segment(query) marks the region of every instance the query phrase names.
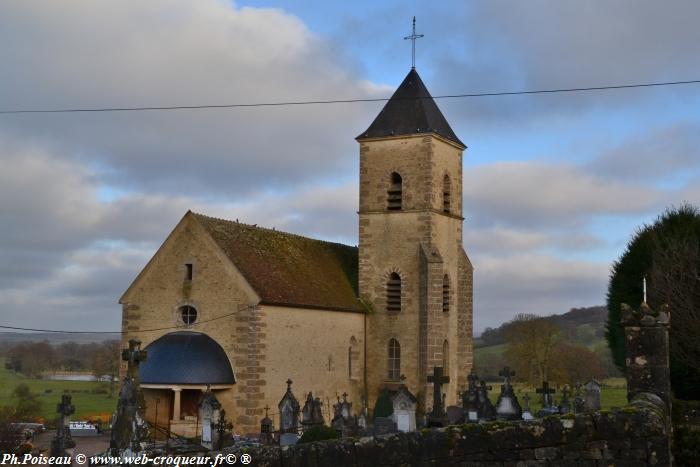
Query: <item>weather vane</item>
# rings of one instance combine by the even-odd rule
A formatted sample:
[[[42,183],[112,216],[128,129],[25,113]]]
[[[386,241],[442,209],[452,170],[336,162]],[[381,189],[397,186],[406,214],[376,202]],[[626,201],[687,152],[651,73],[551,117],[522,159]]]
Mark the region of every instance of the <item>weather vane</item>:
[[[415,41],[420,38],[425,36],[422,34],[416,34],[416,19],[414,15],[412,25],[412,34],[408,36],[404,37],[404,40],[412,40],[412,69],[415,69]]]

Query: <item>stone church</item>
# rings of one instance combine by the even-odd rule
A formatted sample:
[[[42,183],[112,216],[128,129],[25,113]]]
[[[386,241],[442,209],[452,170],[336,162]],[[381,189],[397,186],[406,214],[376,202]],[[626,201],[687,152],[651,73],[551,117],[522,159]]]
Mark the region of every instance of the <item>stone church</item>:
[[[456,404],[458,391],[465,389],[472,362],[473,268],[462,246],[462,156],[466,147],[449,126],[415,69],[411,70],[369,128],[357,137],[360,155],[359,198],[359,247],[347,246],[191,212],[187,212],[121,298],[123,341],[137,337],[149,354],[139,371],[147,407],[146,419],[179,434],[194,435],[197,423],[197,405],[203,391],[210,386],[239,433],[257,433],[266,405],[274,413],[290,378],[300,401],[310,390],[323,401],[325,414],[338,395],[347,392],[357,409],[363,400],[372,409],[380,390],[406,388],[417,398],[419,410],[431,409],[433,388],[426,380],[434,367],[442,366],[450,382],[443,386],[447,405]]]

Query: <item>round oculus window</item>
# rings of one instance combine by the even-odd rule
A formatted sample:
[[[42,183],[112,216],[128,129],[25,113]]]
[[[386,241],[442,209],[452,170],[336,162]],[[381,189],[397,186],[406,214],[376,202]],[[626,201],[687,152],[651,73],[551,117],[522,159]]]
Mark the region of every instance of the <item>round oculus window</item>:
[[[197,311],[194,307],[188,305],[180,307],[182,321],[187,325],[191,325],[195,323],[197,319]]]

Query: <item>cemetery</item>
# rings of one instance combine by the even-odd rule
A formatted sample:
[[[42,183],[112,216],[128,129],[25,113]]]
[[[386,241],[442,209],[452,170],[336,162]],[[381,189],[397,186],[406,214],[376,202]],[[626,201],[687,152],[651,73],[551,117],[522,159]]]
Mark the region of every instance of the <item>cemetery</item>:
[[[294,383],[290,378],[282,389],[276,413],[266,406],[259,433],[233,438],[234,427],[211,388],[203,392],[198,403],[197,436],[184,438],[150,425],[144,419],[145,408],[138,368],[149,356],[137,340],[131,340],[121,356],[128,366],[113,418],[109,454],[115,456],[159,455],[193,453],[215,456],[220,453],[249,454],[253,465],[270,466],[306,465],[310,466],[469,465],[510,465],[523,460],[528,465],[558,465],[576,460],[584,465],[671,465],[671,432],[670,425],[671,402],[668,357],[668,336],[669,314],[667,310],[654,311],[644,302],[637,312],[625,305],[622,315],[627,341],[627,361],[628,405],[612,410],[601,410],[601,384],[592,379],[573,388],[563,387],[559,392],[545,381],[531,394],[517,395],[511,382],[516,373],[509,367],[502,368],[498,399],[494,404],[488,396],[489,387],[473,370],[467,377],[468,385],[460,395],[459,404],[446,406],[443,386],[448,380],[441,367],[434,367],[427,381],[434,387],[432,405],[422,413],[418,410],[416,397],[403,385],[384,391],[371,412],[363,401],[350,401],[347,393],[338,396],[327,409],[320,398],[309,392],[300,399],[294,394]],[[50,455],[59,457],[71,454],[75,441],[71,435],[70,420],[76,409],[69,395],[64,395],[57,407],[57,430],[51,443]],[[540,401],[541,410],[532,409],[534,399]]]

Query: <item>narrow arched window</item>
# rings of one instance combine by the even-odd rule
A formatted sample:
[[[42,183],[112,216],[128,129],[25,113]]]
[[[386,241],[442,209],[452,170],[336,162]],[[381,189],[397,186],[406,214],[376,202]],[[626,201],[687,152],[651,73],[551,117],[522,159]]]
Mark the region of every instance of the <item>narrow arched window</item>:
[[[394,272],[390,276],[387,282],[386,297],[386,310],[389,312],[401,312],[401,278],[398,273]]]
[[[444,340],[443,345],[442,359],[443,359],[442,365],[443,367],[443,374],[448,375],[449,375],[449,344],[447,340]]]
[[[450,311],[450,288],[449,277],[446,273],[443,278],[442,299],[442,311],[446,313]]]
[[[402,178],[397,172],[393,172],[390,177],[390,183],[389,188],[387,194],[387,210],[402,210]]]
[[[353,335],[350,340],[350,344],[348,348],[348,377],[351,379],[357,379],[359,370],[358,366],[359,356],[358,343],[356,338]]]
[[[396,381],[400,380],[401,375],[400,366],[400,345],[397,340],[392,338],[389,342],[388,347],[388,379],[391,381]]]
[[[450,213],[451,209],[451,182],[449,176],[445,174],[443,181],[443,212]]]

